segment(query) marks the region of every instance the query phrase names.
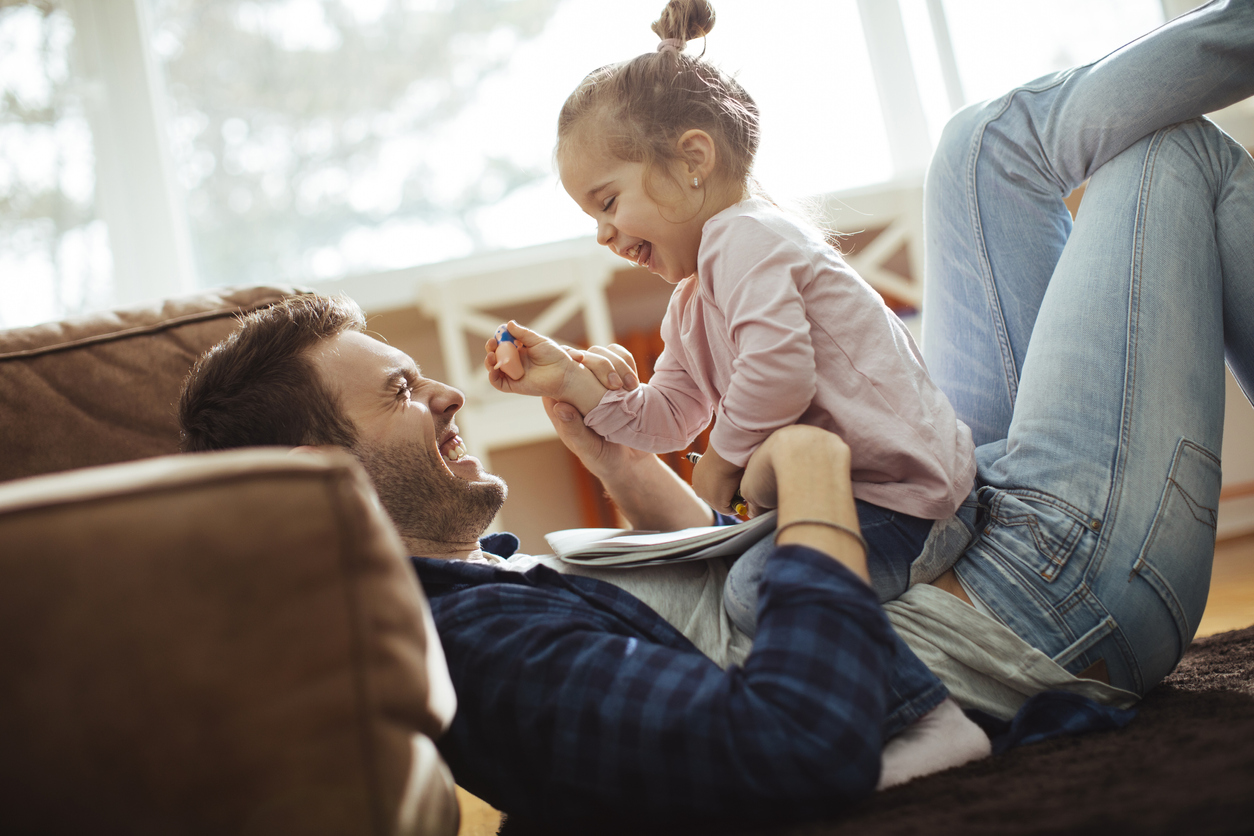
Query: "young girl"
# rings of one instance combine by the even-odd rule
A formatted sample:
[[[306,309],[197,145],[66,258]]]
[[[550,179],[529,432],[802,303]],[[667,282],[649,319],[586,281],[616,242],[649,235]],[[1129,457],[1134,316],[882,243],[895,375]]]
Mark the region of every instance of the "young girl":
[[[910,559],[919,554],[935,520],[950,518],[972,489],[975,470],[972,436],[929,376],[912,337],[879,295],[846,264],[819,230],[787,214],[758,192],[751,171],[759,137],[758,108],[742,87],[707,62],[684,54],[686,41],[705,36],[714,24],[714,11],[706,0],[672,0],[651,28],[662,39],[655,52],[592,72],[569,97],[559,116],[556,158],[564,189],[597,224],[598,242],[676,286],[661,327],[665,348],[647,385],[608,391],[596,402],[575,403],[590,428],[612,441],[655,453],[683,449],[715,418],[709,447],[694,469],[693,487],[715,509],[728,513],[747,459],[769,434],[791,423],[814,424],[839,434],[853,450],[852,475],[862,528],[871,550],[898,558],[880,597],[904,591]],[[568,399],[498,376],[492,378],[500,388]]]

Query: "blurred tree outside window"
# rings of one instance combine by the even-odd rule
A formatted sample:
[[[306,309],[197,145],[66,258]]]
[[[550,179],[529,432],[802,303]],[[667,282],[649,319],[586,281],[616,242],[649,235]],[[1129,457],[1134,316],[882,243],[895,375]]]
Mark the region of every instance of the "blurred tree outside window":
[[[112,266],[107,230],[96,210],[94,149],[84,101],[94,91],[74,75],[74,26],[67,12],[55,1],[27,2],[0,1],[0,327],[35,322],[108,304],[112,290]]]
[[[590,235],[593,224],[562,191],[552,166],[555,121],[562,102],[588,71],[656,48],[649,26],[664,0],[169,0],[0,0],[0,328],[112,305],[128,280],[147,294],[187,286],[177,254],[191,250],[196,283],[202,287],[362,276],[471,255]],[[1162,22],[1162,0],[897,0],[899,13],[880,16],[889,0],[795,0],[767,11],[761,0],[715,0],[719,20],[709,41],[688,45],[740,79],[761,106],[764,135],[754,173],[773,197],[788,202],[913,176],[952,108],[1079,61],[1092,60]],[[120,91],[78,72],[85,33],[95,53],[125,50],[105,24],[126,7],[144,37],[144,60],[127,63]],[[169,196],[174,205],[169,237],[192,242],[144,274],[129,266],[154,247],[151,218],[128,219]],[[154,127],[145,134],[171,163],[144,193],[133,175],[149,154],[119,130],[151,116]],[[929,137],[906,167],[889,150],[889,124]],[[124,114],[116,108],[136,74],[151,81],[152,107]],[[104,112],[108,135],[92,132]],[[75,22],[91,27],[76,40]],[[130,169],[113,165],[121,153]]]
[[[551,165],[555,122],[562,101],[589,70],[657,47],[648,25],[663,7],[655,0],[382,0],[152,0],[153,42],[167,99],[171,153],[185,197],[201,284],[286,280],[300,281],[370,273],[589,234],[591,223],[562,192]],[[771,160],[813,153],[808,171],[784,173],[783,192],[810,196],[843,182],[872,183],[888,174],[864,44],[859,37],[855,0],[806,0],[801,4],[814,26],[801,34],[787,18],[763,20],[756,2],[723,0],[708,55],[735,73],[741,66],[759,103],[776,102],[764,139],[764,169],[770,174]],[[814,75],[816,63],[842,83],[820,109],[802,78]],[[823,56],[826,30],[856,33],[838,54]],[[759,61],[763,43],[789,40],[802,47]],[[864,130],[841,130],[852,114]]]
[[[153,0],[153,49],[164,74],[172,157],[186,197],[199,281],[206,286],[329,277],[434,261],[484,248],[475,213],[547,174],[547,159],[536,164],[502,155],[474,153],[475,137],[452,138],[463,147],[455,160],[433,140],[453,123],[485,79],[500,71],[518,46],[542,33],[559,0],[351,0]]]

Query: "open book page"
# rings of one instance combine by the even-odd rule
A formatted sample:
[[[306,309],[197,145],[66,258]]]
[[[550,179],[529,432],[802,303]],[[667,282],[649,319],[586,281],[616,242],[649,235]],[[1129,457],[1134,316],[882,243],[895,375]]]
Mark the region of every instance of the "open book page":
[[[713,557],[738,555],[755,542],[773,531],[777,512],[771,511],[739,525],[698,527],[669,532],[657,532],[620,529],[571,529],[553,532],[545,536],[548,544],[558,558],[568,563],[605,566],[628,566],[708,559]]]

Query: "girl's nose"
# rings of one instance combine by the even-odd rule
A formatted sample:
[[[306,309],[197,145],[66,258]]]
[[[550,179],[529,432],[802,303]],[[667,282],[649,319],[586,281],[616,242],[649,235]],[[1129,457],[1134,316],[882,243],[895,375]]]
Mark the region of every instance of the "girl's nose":
[[[612,225],[607,222],[602,222],[598,225],[597,236],[598,244],[609,247],[614,238],[614,229]]]

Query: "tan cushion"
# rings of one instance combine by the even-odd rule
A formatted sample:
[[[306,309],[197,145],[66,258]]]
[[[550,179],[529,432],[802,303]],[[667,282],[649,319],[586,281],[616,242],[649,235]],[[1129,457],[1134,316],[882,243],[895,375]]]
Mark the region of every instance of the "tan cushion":
[[[198,356],[233,330],[237,316],[302,291],[291,286],[218,290],[131,309],[115,311],[0,333],[0,480],[173,453],[179,449],[175,410],[179,392],[190,366]]]
[[[403,547],[356,461],[346,454],[293,455],[272,449],[164,457],[0,484],[0,651],[5,677],[0,692],[0,833],[376,834],[457,832],[457,811],[452,780],[430,741],[451,722],[455,698],[428,609]]]

